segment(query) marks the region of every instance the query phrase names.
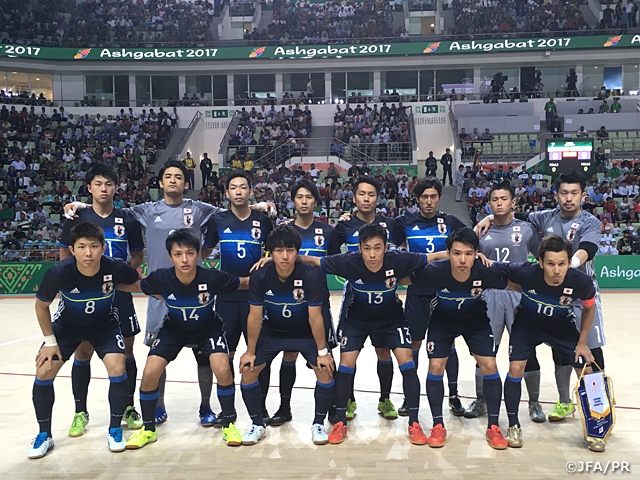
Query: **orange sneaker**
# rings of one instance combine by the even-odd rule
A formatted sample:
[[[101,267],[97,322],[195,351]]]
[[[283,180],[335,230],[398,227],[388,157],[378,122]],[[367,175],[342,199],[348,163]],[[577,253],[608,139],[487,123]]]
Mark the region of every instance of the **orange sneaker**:
[[[427,443],[427,438],[425,435],[421,426],[418,422],[413,422],[413,424],[408,427],[408,433],[411,439],[411,443],[418,445],[423,445]]]
[[[509,444],[508,440],[503,437],[500,427],[497,425],[493,425],[486,430],[486,439],[494,449],[503,450],[507,449]]]
[[[347,435],[347,426],[342,422],[337,422],[333,427],[332,431],[328,436],[328,440],[330,444],[338,444],[342,443],[344,439]]]
[[[431,430],[430,436],[428,437],[427,442],[428,446],[434,448],[439,448],[443,446],[445,442],[446,436],[446,430],[442,424],[436,424]]]

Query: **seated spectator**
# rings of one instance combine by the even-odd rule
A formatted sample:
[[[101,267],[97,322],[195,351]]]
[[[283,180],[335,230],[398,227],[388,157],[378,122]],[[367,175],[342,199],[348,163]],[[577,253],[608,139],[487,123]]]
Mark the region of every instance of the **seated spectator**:
[[[578,131],[577,132],[577,137],[581,138],[588,137],[588,133],[584,126],[580,126]]]
[[[610,108],[610,113],[620,113],[621,111],[621,105],[619,101],[620,100],[618,97],[614,97],[613,102]]]
[[[596,137],[601,140],[605,140],[609,138],[609,135],[605,127],[606,126],[601,126],[599,130],[596,133]]]
[[[597,113],[608,113],[609,111],[609,107],[606,100],[603,100],[603,101],[599,108],[599,112]]]

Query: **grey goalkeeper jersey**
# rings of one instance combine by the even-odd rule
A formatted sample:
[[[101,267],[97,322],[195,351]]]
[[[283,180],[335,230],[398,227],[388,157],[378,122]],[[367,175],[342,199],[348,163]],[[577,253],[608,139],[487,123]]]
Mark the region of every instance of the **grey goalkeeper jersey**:
[[[144,203],[125,210],[129,210],[133,214],[144,230],[148,259],[148,274],[160,268],[171,268],[173,265],[166,250],[165,242],[169,234],[175,230],[182,228],[191,228],[202,243],[203,236],[206,231],[208,221],[211,215],[221,210],[219,207],[189,199],[184,199],[182,203],[177,205],[168,205],[162,200]]]
[[[541,240],[540,236],[531,223],[514,218],[510,224],[502,226],[492,225],[484,236],[480,239],[479,252],[484,254],[489,259],[500,262],[527,262],[529,253],[537,257],[539,245]]]
[[[551,234],[556,234],[567,240],[572,244],[574,252],[578,250],[581,242],[588,242],[599,246],[602,229],[602,225],[599,219],[586,211],[582,211],[576,216],[572,218],[563,218],[560,213],[560,209],[550,210],[530,213],[528,219],[537,230],[545,237]],[[596,280],[595,273],[593,266],[593,259],[582,264],[578,269],[590,276],[594,281]]]

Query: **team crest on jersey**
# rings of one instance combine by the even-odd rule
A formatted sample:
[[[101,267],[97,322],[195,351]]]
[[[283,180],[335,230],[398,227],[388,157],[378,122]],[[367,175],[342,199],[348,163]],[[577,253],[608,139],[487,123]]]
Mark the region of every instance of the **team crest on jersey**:
[[[205,305],[209,303],[210,299],[210,293],[208,292],[202,292],[198,294],[198,300],[201,305]]]
[[[325,237],[322,235],[317,235],[315,236],[314,237],[314,242],[317,247],[321,247],[324,246],[325,241]]]
[[[397,281],[395,277],[390,277],[392,278],[387,278],[385,281],[385,285],[388,289],[392,289],[396,287],[397,283]]]
[[[183,218],[184,225],[188,227],[191,227],[193,224],[193,215],[191,214],[185,214]]]
[[[522,234],[518,232],[515,232],[511,234],[511,239],[514,245],[518,245],[521,243],[522,239]]]
[[[447,226],[443,223],[438,223],[438,230],[441,235],[442,235],[446,234],[447,230]],[[440,220],[439,218],[438,220]]]
[[[573,242],[574,238],[575,240],[575,236],[576,230],[572,228],[567,231],[566,237],[568,241]]]
[[[114,233],[118,238],[122,238],[123,237],[125,233],[125,229],[124,225],[118,224],[117,224],[113,226]]]
[[[301,288],[295,288],[292,293],[293,293],[293,296],[296,301],[301,301],[304,299],[305,293],[303,289]]]
[[[344,347],[347,345],[348,339],[346,336],[341,336],[340,343],[341,346]]]
[[[112,281],[108,281],[104,283],[103,282],[102,289],[103,294],[108,295],[112,293],[113,291],[114,285]]]
[[[251,231],[251,235],[254,240],[258,240],[260,238],[261,234],[261,229],[259,228],[252,228]]]
[[[559,298],[559,302],[561,306],[566,306],[572,303],[573,301],[572,297],[564,295]]]
[[[477,287],[471,289],[470,293],[472,297],[477,297],[481,295],[484,289]]]
[[[435,344],[433,341],[429,341],[427,344],[427,352],[432,354],[435,348]]]

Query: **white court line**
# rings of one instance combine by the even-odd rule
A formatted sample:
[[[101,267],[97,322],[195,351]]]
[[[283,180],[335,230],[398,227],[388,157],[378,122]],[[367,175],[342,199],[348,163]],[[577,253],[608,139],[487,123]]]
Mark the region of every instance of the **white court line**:
[[[41,336],[43,335],[37,335],[29,337],[28,337],[3,343],[0,343],[0,347],[6,346],[34,339],[43,337]]]

